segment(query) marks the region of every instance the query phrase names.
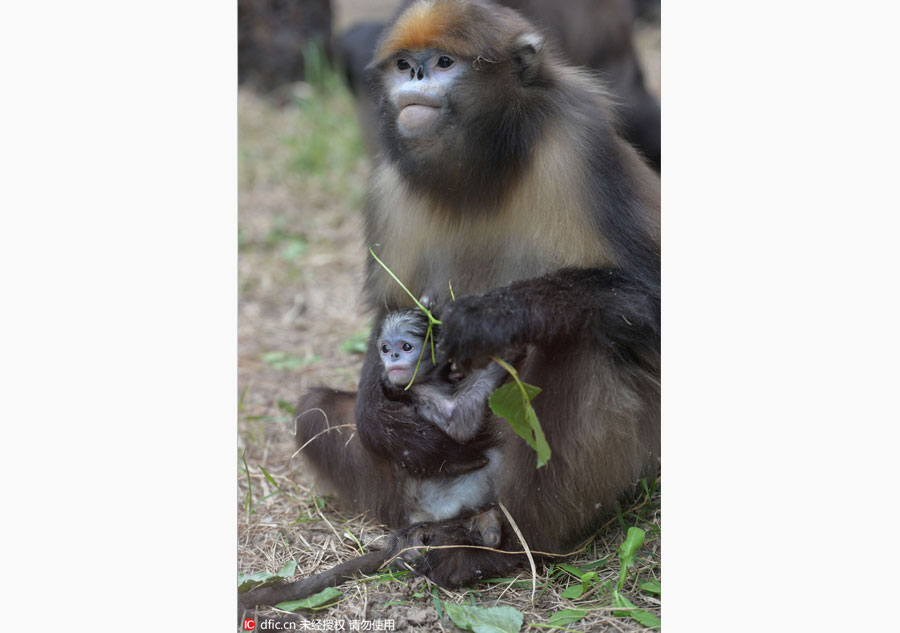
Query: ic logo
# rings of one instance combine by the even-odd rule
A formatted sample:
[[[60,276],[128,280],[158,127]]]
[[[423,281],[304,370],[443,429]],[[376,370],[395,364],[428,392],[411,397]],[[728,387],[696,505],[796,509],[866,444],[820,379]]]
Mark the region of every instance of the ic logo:
[[[253,631],[256,627],[255,621],[251,618],[247,618],[243,620],[242,626],[245,631]]]

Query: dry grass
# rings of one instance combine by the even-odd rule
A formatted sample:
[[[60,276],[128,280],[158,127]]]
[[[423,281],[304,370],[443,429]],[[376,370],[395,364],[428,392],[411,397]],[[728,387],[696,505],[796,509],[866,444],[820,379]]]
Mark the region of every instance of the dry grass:
[[[239,260],[239,430],[237,460],[238,567],[241,572],[276,571],[293,558],[299,564],[294,579],[317,573],[359,554],[357,539],[365,549],[383,544],[389,532],[368,517],[344,515],[331,499],[322,500],[295,449],[291,409],[302,392],[316,384],[354,390],[363,356],[340,349],[345,340],[368,331],[369,319],[362,311],[360,285],[366,252],[363,245],[361,207],[367,169],[351,100],[346,92],[332,84],[330,91],[301,87],[294,103],[280,109],[249,92],[239,93],[239,213],[241,250]],[[425,579],[407,574],[395,580],[383,577],[345,584],[342,601],[319,612],[304,612],[305,619],[377,620],[393,618],[396,630],[455,630],[446,617],[439,620],[432,594],[444,600],[485,606],[510,605],[525,613],[525,630],[537,631],[554,612],[572,607],[591,610],[587,618],[566,627],[576,631],[644,631],[636,621],[613,616],[609,594],[595,587],[577,600],[567,600],[559,594],[578,580],[558,569],[538,564],[536,600],[531,600],[531,573],[526,569],[510,581],[454,592],[436,588]],[[659,575],[659,496],[657,492],[624,521],[648,530],[647,539],[624,590],[637,606],[659,614],[659,600],[638,588],[638,584]],[[616,580],[618,565],[615,553],[625,534],[614,517],[584,551],[565,561],[578,567],[609,557],[608,563],[596,569],[599,583]],[[259,616],[276,615],[276,610],[262,610]]]

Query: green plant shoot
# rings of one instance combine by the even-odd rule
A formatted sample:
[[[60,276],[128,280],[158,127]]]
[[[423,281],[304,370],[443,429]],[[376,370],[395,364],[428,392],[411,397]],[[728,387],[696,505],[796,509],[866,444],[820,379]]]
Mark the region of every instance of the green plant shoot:
[[[427,316],[429,323],[426,333],[425,339],[411,379],[404,389],[407,390],[412,386],[418,371],[426,346],[430,343],[433,364],[437,364],[435,354],[434,346],[433,325],[441,325],[441,322],[433,316],[431,312],[421,304],[421,303],[388,267],[378,257],[370,246],[369,252],[375,260],[400,286],[410,297],[419,309]]]
[[[661,624],[660,619],[655,615],[637,607],[621,592],[624,587],[628,569],[633,566],[636,553],[643,543],[645,536],[644,530],[633,526],[628,529],[625,540],[618,549],[618,554],[620,565],[618,579],[612,593],[614,606],[629,610],[614,611],[613,615],[617,617],[630,617],[647,627],[654,628],[659,628]]]

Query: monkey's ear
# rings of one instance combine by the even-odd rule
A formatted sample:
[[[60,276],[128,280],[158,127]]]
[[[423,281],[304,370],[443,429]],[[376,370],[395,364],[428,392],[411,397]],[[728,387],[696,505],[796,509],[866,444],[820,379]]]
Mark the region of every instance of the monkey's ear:
[[[514,59],[520,66],[520,75],[523,85],[528,85],[534,82],[538,75],[542,61],[542,53],[544,49],[545,39],[543,35],[535,32],[527,32],[518,36],[515,42]]]

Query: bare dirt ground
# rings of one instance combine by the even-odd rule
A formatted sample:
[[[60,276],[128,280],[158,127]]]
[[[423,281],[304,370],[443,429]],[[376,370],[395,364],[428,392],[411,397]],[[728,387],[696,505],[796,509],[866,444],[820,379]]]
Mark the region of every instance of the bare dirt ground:
[[[361,210],[368,165],[349,94],[331,76],[318,86],[299,85],[290,104],[280,107],[250,92],[239,92],[239,295],[238,318],[239,433],[236,459],[239,572],[276,572],[292,559],[298,563],[293,579],[321,571],[383,542],[389,533],[370,518],[344,515],[331,499],[321,497],[296,451],[293,436],[293,407],[302,391],[317,385],[354,390],[363,356],[355,350],[371,325],[360,301],[364,251]],[[599,587],[606,579],[615,582],[618,566],[615,553],[625,534],[615,517],[586,550],[566,562],[585,567],[609,557],[608,564],[596,566],[597,587],[577,600],[563,598],[562,591],[579,581],[558,569],[538,568],[536,600],[531,601],[531,573],[523,570],[518,579],[452,593],[432,586],[424,579],[408,575],[395,579],[383,576],[345,584],[341,601],[320,611],[305,611],[301,617],[309,621],[351,621],[393,620],[394,630],[455,631],[447,617],[439,618],[433,596],[447,601],[485,606],[512,605],[525,614],[525,630],[535,631],[557,610],[577,608],[589,610],[587,617],[566,627],[578,631],[636,631],[644,628],[632,619],[615,617],[609,599]],[[626,586],[628,597],[638,606],[659,615],[659,598],[636,588],[640,583],[659,576],[659,492],[632,512],[625,508],[624,522],[647,529],[647,539]],[[365,2],[346,0],[336,3],[337,30],[361,19],[385,17],[392,11],[395,1]],[[636,36],[651,88],[659,90],[659,29],[644,24]],[[277,612],[265,609],[259,617]]]

